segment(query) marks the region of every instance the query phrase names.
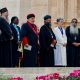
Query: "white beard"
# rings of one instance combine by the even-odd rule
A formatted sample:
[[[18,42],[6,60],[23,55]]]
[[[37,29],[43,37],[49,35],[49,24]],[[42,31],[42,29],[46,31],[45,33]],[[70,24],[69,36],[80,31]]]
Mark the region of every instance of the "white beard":
[[[78,27],[77,26],[75,27],[71,25],[70,26],[70,32],[71,34],[75,34],[78,35],[79,31],[78,32]]]

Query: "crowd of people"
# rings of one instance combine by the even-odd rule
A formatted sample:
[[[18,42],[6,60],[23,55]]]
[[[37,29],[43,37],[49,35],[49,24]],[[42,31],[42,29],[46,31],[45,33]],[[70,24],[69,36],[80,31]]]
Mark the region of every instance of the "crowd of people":
[[[45,15],[43,19],[44,19],[44,23],[39,30],[35,23],[35,14],[29,14],[27,15],[27,19],[25,23],[24,23],[20,26],[18,26],[19,22],[19,18],[17,16],[13,16],[11,19],[11,23],[10,24],[8,18],[9,14],[7,13],[9,13],[7,8],[2,8],[0,11],[1,14],[0,19],[0,67],[79,67],[80,65],[80,30],[78,24],[77,26],[78,20],[75,18],[73,18],[69,26],[66,26],[66,30],[64,27],[64,22],[63,18],[59,18],[56,20],[57,24],[57,26],[55,27],[52,26],[51,16],[49,15]]]

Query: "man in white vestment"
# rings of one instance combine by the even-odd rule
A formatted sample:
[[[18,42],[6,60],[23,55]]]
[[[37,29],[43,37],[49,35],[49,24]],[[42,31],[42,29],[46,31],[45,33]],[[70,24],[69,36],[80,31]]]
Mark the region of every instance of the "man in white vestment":
[[[57,66],[62,67],[63,66],[67,66],[67,60],[66,56],[67,58],[66,53],[66,49],[67,39],[65,31],[63,27],[63,24],[64,22],[62,18],[58,18],[57,21],[57,25],[58,23],[57,27],[54,28],[54,33],[56,37],[57,42],[56,47],[56,49],[54,51],[54,65]]]

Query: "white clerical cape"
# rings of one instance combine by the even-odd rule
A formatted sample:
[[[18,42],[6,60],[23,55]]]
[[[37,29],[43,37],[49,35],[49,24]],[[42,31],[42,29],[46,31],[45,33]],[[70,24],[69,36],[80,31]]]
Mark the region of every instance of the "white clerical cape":
[[[57,28],[54,28],[54,33],[56,37],[57,42],[56,47],[56,49],[54,49],[54,63],[57,67],[57,65],[66,66],[67,64],[67,59],[66,56],[67,58],[66,53],[66,45],[64,48],[63,44],[67,43],[67,38],[65,32],[65,31],[62,27],[63,31],[63,35],[62,35],[60,30],[59,27],[55,27]]]

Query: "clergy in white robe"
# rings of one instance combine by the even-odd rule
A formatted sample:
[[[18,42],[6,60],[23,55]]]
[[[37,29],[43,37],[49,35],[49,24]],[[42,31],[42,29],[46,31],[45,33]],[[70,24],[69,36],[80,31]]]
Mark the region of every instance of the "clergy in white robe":
[[[63,27],[62,28],[63,24],[63,19],[62,18],[58,18],[57,20],[58,26],[54,28],[54,33],[56,37],[57,42],[56,47],[56,49],[54,49],[54,65],[57,66],[67,66],[67,60],[66,56],[67,58],[66,53],[66,49],[67,39],[65,31]]]

